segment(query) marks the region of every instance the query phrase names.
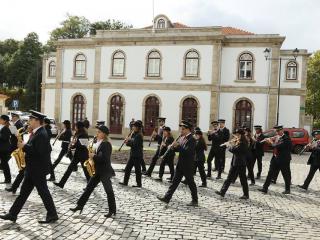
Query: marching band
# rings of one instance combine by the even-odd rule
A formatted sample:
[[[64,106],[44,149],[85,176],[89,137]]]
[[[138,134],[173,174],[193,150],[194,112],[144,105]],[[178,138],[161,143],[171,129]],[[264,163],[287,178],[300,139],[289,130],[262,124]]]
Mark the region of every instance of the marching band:
[[[77,171],[77,166],[80,162],[87,181],[87,184],[75,207],[69,209],[74,212],[82,211],[91,194],[101,181],[107,196],[109,211],[104,217],[108,218],[116,215],[116,202],[111,179],[115,174],[111,164],[112,145],[109,136],[109,130],[104,121],[97,121],[96,127],[97,131],[96,136],[90,143],[88,132],[90,124],[87,120],[75,123],[75,131],[73,135],[70,120],[63,121],[63,128],[53,141],[53,146],[57,140],[61,141],[61,150],[57,159],[52,164],[51,159],[52,147],[50,143],[51,133],[49,120],[41,113],[31,110],[31,114],[27,126],[24,127],[18,115],[13,113],[11,122],[8,115],[0,115],[0,151],[1,169],[4,175],[4,184],[11,184],[11,174],[8,162],[12,157],[16,160],[19,172],[11,187],[5,187],[6,191],[15,193],[22,181],[21,191],[7,214],[0,215],[1,219],[15,222],[20,212],[35,186],[47,211],[46,219],[38,223],[50,223],[58,220],[58,216],[54,202],[47,185],[47,181],[52,181],[56,186],[63,188],[73,171]],[[271,145],[273,152],[268,173],[262,188],[258,190],[266,194],[270,185],[277,177],[280,171],[284,179],[285,185],[284,194],[290,194],[291,176],[290,166],[292,145],[290,137],[286,134],[282,126],[275,126],[276,136],[267,139],[263,134],[261,125],[254,125],[255,134],[251,135],[251,129],[244,126],[234,131],[230,140],[230,131],[225,126],[225,119],[220,119],[211,122],[212,128],[206,134],[211,147],[206,161],[207,144],[201,129],[184,120],[179,124],[180,134],[175,140],[171,132],[171,128],[165,125],[166,118],[158,117],[158,123],[151,136],[150,141],[157,141],[157,147],[148,170],[143,174],[151,178],[156,162],[160,160],[159,177],[154,180],[163,182],[164,171],[166,164],[169,168],[170,174],[169,180],[170,186],[165,194],[157,197],[160,201],[168,204],[183,178],[185,183],[189,186],[192,200],[188,206],[198,206],[198,194],[194,176],[198,168],[202,184],[198,187],[207,187],[207,182],[211,177],[212,171],[217,171],[217,179],[221,179],[225,169],[226,149],[233,154],[228,175],[220,190],[214,193],[224,197],[230,185],[239,177],[243,192],[241,199],[245,200],[249,199],[249,188],[247,178],[251,180],[251,185],[255,185],[255,179],[261,179],[262,161],[264,154],[264,144]],[[123,181],[118,184],[128,186],[132,168],[135,168],[136,183],[133,187],[142,188],[142,174],[145,168],[143,153],[143,121],[133,119],[130,123],[130,132],[119,149],[119,152],[124,144],[130,147],[130,155],[126,166]],[[309,173],[301,188],[307,190],[317,170],[320,170],[320,131],[314,131],[313,135],[314,139],[300,153],[310,149],[311,153],[308,163],[310,167]],[[55,169],[64,156],[70,158],[70,163],[63,176],[59,182],[55,182]],[[258,173],[254,177],[254,166],[257,161]],[[174,159],[177,151],[178,157],[176,168],[174,168]],[[29,135],[28,140],[24,142],[24,135]],[[205,170],[205,164],[207,160],[207,174]],[[45,178],[50,173],[50,179]],[[215,165],[212,170],[212,161]]]

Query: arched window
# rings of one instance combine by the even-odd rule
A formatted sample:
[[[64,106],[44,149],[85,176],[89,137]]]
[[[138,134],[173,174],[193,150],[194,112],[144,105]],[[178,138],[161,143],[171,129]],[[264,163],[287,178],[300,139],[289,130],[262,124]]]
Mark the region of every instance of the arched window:
[[[253,60],[253,56],[249,53],[244,53],[240,55],[239,60],[239,79],[242,80],[252,80],[253,72],[253,65],[254,61]]]
[[[289,80],[297,80],[297,63],[294,61],[290,61],[291,62],[288,62],[287,66],[287,70],[286,71],[287,73],[286,76],[287,74],[286,79]]]
[[[110,108],[109,113],[110,111],[109,119],[110,133],[115,134],[120,134],[122,133],[123,119],[122,114],[123,116],[123,100],[121,96],[119,95],[115,95],[111,98],[110,103]]]
[[[199,55],[196,51],[192,50],[188,52],[187,53],[185,57],[185,74],[184,72],[185,77],[198,77],[199,75]]]
[[[165,28],[165,20],[163,19],[159,19],[157,23],[157,28],[161,29]]]
[[[194,98],[190,97],[184,100],[182,104],[182,120],[184,120],[188,121],[195,127],[197,126],[198,118],[198,104],[196,100]]]
[[[48,74],[49,72],[48,76],[51,77],[55,77],[56,75],[56,65],[55,61],[51,61],[49,64],[49,68],[48,71],[49,69]]]
[[[72,120],[73,128],[78,121],[83,121],[85,118],[85,100],[83,96],[79,94],[79,95],[74,96],[72,102]]]
[[[240,128],[243,126],[245,126],[251,128],[252,126],[252,106],[250,102],[246,100],[241,100],[237,102],[235,108],[235,118],[234,129]]]
[[[144,127],[145,135],[151,135],[153,131],[156,126],[156,123],[157,119],[159,116],[160,103],[157,97],[153,96],[151,96],[147,98],[145,102],[145,117],[144,122],[145,126]]]
[[[75,57],[74,72],[74,76],[77,77],[85,77],[86,75],[86,59],[85,55],[81,54],[79,54]]]
[[[125,56],[123,52],[122,51],[118,51],[113,54],[112,63],[112,76],[118,76],[123,77],[125,74]]]
[[[148,56],[147,63],[147,76],[150,77],[160,77],[161,58],[161,56],[159,52],[157,51],[151,51]]]

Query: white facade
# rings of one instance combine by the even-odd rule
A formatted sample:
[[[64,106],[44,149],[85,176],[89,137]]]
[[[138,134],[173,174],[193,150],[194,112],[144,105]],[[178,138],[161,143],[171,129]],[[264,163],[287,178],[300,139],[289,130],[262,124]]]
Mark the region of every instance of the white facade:
[[[159,115],[167,118],[167,125],[174,130],[178,130],[178,125],[187,110],[183,106],[183,100],[187,98],[193,98],[198,106],[195,108],[197,125],[205,131],[209,130],[211,121],[220,118],[226,119],[226,124],[228,128],[232,129],[241,123],[236,119],[242,119],[245,114],[249,115],[251,128],[255,123],[269,129],[276,122],[279,67],[278,60],[266,61],[264,54],[265,48],[270,48],[272,57],[283,57],[280,86],[281,90],[279,114],[279,123],[287,127],[295,127],[304,126],[304,113],[306,78],[306,63],[309,55],[306,50],[301,50],[295,61],[297,65],[297,78],[293,80],[287,80],[287,66],[290,56],[290,51],[279,50],[285,38],[278,35],[257,35],[234,29],[232,33],[224,33],[224,28],[219,27],[205,28],[177,28],[169,20],[166,24],[167,29],[158,29],[154,32],[150,29],[138,29],[114,31],[102,31],[92,38],[75,40],[64,40],[58,41],[58,52],[44,60],[45,73],[43,78],[42,109],[48,116],[55,117],[58,122],[67,119],[72,120],[75,115],[74,110],[74,96],[82,95],[83,103],[82,116],[86,116],[89,121],[104,120],[110,125],[116,106],[110,102],[112,96],[117,95],[121,96],[123,106],[120,119],[122,131],[126,130],[132,118],[145,120],[147,113],[145,104],[147,96],[155,96],[159,102]],[[148,55],[152,51],[157,51],[160,55],[160,76],[152,77],[147,75]],[[250,78],[246,79],[240,79],[240,55],[248,52],[252,58]],[[112,76],[113,62],[113,54],[119,50],[124,56],[124,76]],[[185,75],[186,67],[186,54],[190,51],[195,51],[198,57],[191,66],[198,66],[198,76],[189,77]],[[85,76],[75,77],[76,58],[79,53],[85,56]],[[251,107],[250,112],[242,113],[236,110],[239,100],[245,100]],[[49,65],[50,61],[56,61],[56,75],[50,78]]]

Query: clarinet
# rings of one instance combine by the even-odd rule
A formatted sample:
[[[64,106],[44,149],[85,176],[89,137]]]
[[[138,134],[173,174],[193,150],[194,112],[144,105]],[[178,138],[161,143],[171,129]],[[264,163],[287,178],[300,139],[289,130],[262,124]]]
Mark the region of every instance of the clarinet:
[[[164,159],[172,150],[173,149],[172,144],[171,144],[166,151],[161,157],[160,155],[160,159]],[[179,140],[182,136],[181,135],[179,136],[175,139],[173,143],[178,142],[176,141],[180,141]]]
[[[118,151],[122,151],[121,150],[125,143],[125,139],[122,143],[122,144],[118,150]],[[132,136],[132,135],[134,131],[132,130],[127,137],[127,138]]]

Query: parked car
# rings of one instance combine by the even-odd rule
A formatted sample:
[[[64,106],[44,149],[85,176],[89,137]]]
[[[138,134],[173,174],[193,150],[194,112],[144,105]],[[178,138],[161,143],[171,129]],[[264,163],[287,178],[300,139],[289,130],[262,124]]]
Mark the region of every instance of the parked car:
[[[47,118],[50,120],[51,131],[53,136],[56,136],[58,133],[58,128],[56,124],[55,119],[51,118]]]
[[[303,148],[306,145],[310,142],[310,137],[308,131],[302,128],[283,128],[285,129],[283,130],[288,132],[292,142],[292,152],[296,154],[298,154]],[[272,137],[276,135],[276,131],[275,129],[272,129],[265,131],[264,134],[267,138]],[[267,151],[271,151],[272,149],[270,145],[269,144],[265,144],[264,146],[264,150]]]

